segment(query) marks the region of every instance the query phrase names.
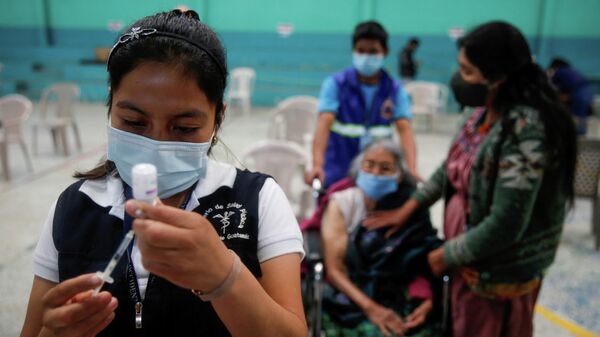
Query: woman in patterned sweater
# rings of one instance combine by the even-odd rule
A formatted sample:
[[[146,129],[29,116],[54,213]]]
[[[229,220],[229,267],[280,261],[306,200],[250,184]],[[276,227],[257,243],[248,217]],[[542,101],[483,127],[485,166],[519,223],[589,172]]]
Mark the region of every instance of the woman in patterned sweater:
[[[446,243],[429,254],[428,259],[432,272],[438,275],[447,272],[451,275],[450,298],[453,336],[524,337],[533,335],[533,310],[545,271],[552,263],[557,249],[567,207],[572,201],[576,146],[575,126],[568,113],[549,84],[542,70],[532,60],[529,47],[522,34],[512,25],[502,22],[491,22],[476,28],[459,42],[459,62],[461,75],[466,82],[487,84],[487,107],[473,110],[452,143],[445,162],[402,208],[373,216],[364,222],[369,229],[390,226],[389,234],[398,229],[413,212],[421,207],[428,207],[443,197],[445,201],[444,231]]]

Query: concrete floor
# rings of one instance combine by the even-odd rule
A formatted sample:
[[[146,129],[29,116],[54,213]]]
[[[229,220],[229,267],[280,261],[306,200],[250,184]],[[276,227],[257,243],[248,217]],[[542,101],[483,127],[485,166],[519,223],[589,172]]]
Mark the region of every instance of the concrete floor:
[[[90,168],[95,165],[105,152],[106,132],[106,108],[100,104],[81,104],[78,108],[78,120],[83,140],[83,149],[66,158],[54,153],[49,134],[40,132],[39,153],[33,157],[35,170],[31,173],[27,171],[18,146],[10,149],[10,159],[13,178],[10,183],[0,181],[0,336],[17,336],[23,323],[32,277],[32,253],[38,238],[41,226],[50,205],[64,188],[75,180],[70,177],[74,171]],[[539,303],[553,312],[581,327],[600,335],[600,291],[597,283],[600,278],[600,253],[593,251],[590,233],[590,203],[579,199],[567,222],[556,262],[545,279]],[[254,142],[266,138],[269,115],[268,109],[255,109],[250,117],[227,118],[220,138],[228,147],[220,145],[215,154],[218,159],[234,163]],[[453,116],[441,116],[436,119],[434,131],[429,133],[421,132],[421,120],[416,120],[419,171],[426,177],[435,169],[445,155],[456,120]],[[539,313],[535,319],[535,335],[539,337],[557,337],[576,336]],[[441,206],[439,202],[432,208],[432,217],[437,227],[441,224]],[[31,129],[26,125],[24,129],[26,141],[31,149]],[[592,126],[592,132],[598,133],[598,127]]]

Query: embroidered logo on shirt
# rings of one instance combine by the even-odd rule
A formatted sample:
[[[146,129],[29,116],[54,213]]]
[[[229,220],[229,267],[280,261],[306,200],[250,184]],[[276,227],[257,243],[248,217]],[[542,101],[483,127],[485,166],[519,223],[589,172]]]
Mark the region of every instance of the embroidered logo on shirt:
[[[240,203],[234,202],[225,204],[216,204],[204,212],[204,217],[218,221],[220,225],[220,233],[219,233],[221,240],[237,238],[238,239],[250,240],[250,236],[243,230],[247,219],[247,211]]]
[[[391,119],[393,116],[395,108],[395,106],[392,99],[388,98],[383,102],[380,113],[383,118],[387,119]]]
[[[236,212],[231,212],[227,211],[222,215],[223,214],[218,214],[212,217],[215,218],[220,218],[220,222],[222,223],[222,230],[223,234],[225,234],[225,230],[230,224],[229,217],[235,213]]]

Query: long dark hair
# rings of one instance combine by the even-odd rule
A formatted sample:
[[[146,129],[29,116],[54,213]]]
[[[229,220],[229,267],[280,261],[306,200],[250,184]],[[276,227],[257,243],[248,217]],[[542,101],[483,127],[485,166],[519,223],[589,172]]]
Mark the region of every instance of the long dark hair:
[[[215,133],[223,121],[223,98],[226,85],[227,67],[224,47],[215,32],[208,26],[202,23],[195,12],[191,11],[183,12],[179,10],[174,10],[145,17],[133,23],[125,32],[131,32],[134,27],[139,27],[143,29],[156,29],[157,31],[179,35],[192,42],[177,38],[161,35],[156,35],[132,39],[128,42],[119,44],[111,53],[108,66],[110,90],[107,103],[110,115],[112,100],[112,93],[118,89],[123,77],[144,62],[157,62],[171,65],[184,70],[183,74],[195,79],[198,86],[206,95],[209,101],[215,105]],[[76,172],[73,177],[87,179],[98,179],[115,172],[115,164],[103,158],[98,166],[87,172]],[[199,45],[206,49],[208,53],[194,45]],[[218,138],[214,137],[213,142]]]
[[[567,109],[560,101],[557,93],[551,86],[545,73],[538,65],[533,62],[529,46],[523,35],[517,28],[506,22],[495,21],[484,24],[474,29],[458,42],[459,48],[463,48],[467,59],[480,70],[484,78],[491,83],[499,83],[491,99],[491,107],[504,118],[509,111],[519,105],[531,107],[538,111],[540,120],[544,123],[546,150],[548,158],[548,163],[559,165],[564,173],[561,189],[565,192],[572,205],[574,194],[574,181],[577,146],[576,134],[574,122]]]

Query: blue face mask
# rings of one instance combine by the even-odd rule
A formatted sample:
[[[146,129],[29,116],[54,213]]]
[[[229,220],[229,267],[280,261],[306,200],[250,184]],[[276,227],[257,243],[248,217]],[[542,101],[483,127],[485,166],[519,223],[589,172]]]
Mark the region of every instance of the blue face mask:
[[[107,159],[114,162],[122,180],[132,187],[132,180],[131,171],[134,165],[141,163],[149,163],[156,166],[158,183],[158,196],[162,199],[172,196],[189,188],[201,178],[205,177],[207,162],[207,153],[210,147],[210,141],[205,143],[198,143],[163,141],[158,141],[114,128],[110,124],[109,120],[108,131],[108,138]]]
[[[384,56],[380,54],[369,54],[353,53],[353,65],[359,73],[360,75],[368,77],[372,76],[380,70],[383,66]]]
[[[398,183],[399,173],[392,175],[373,175],[368,173],[361,170],[358,174],[356,181],[356,185],[370,198],[377,201],[386,195],[397,191],[398,187]]]

